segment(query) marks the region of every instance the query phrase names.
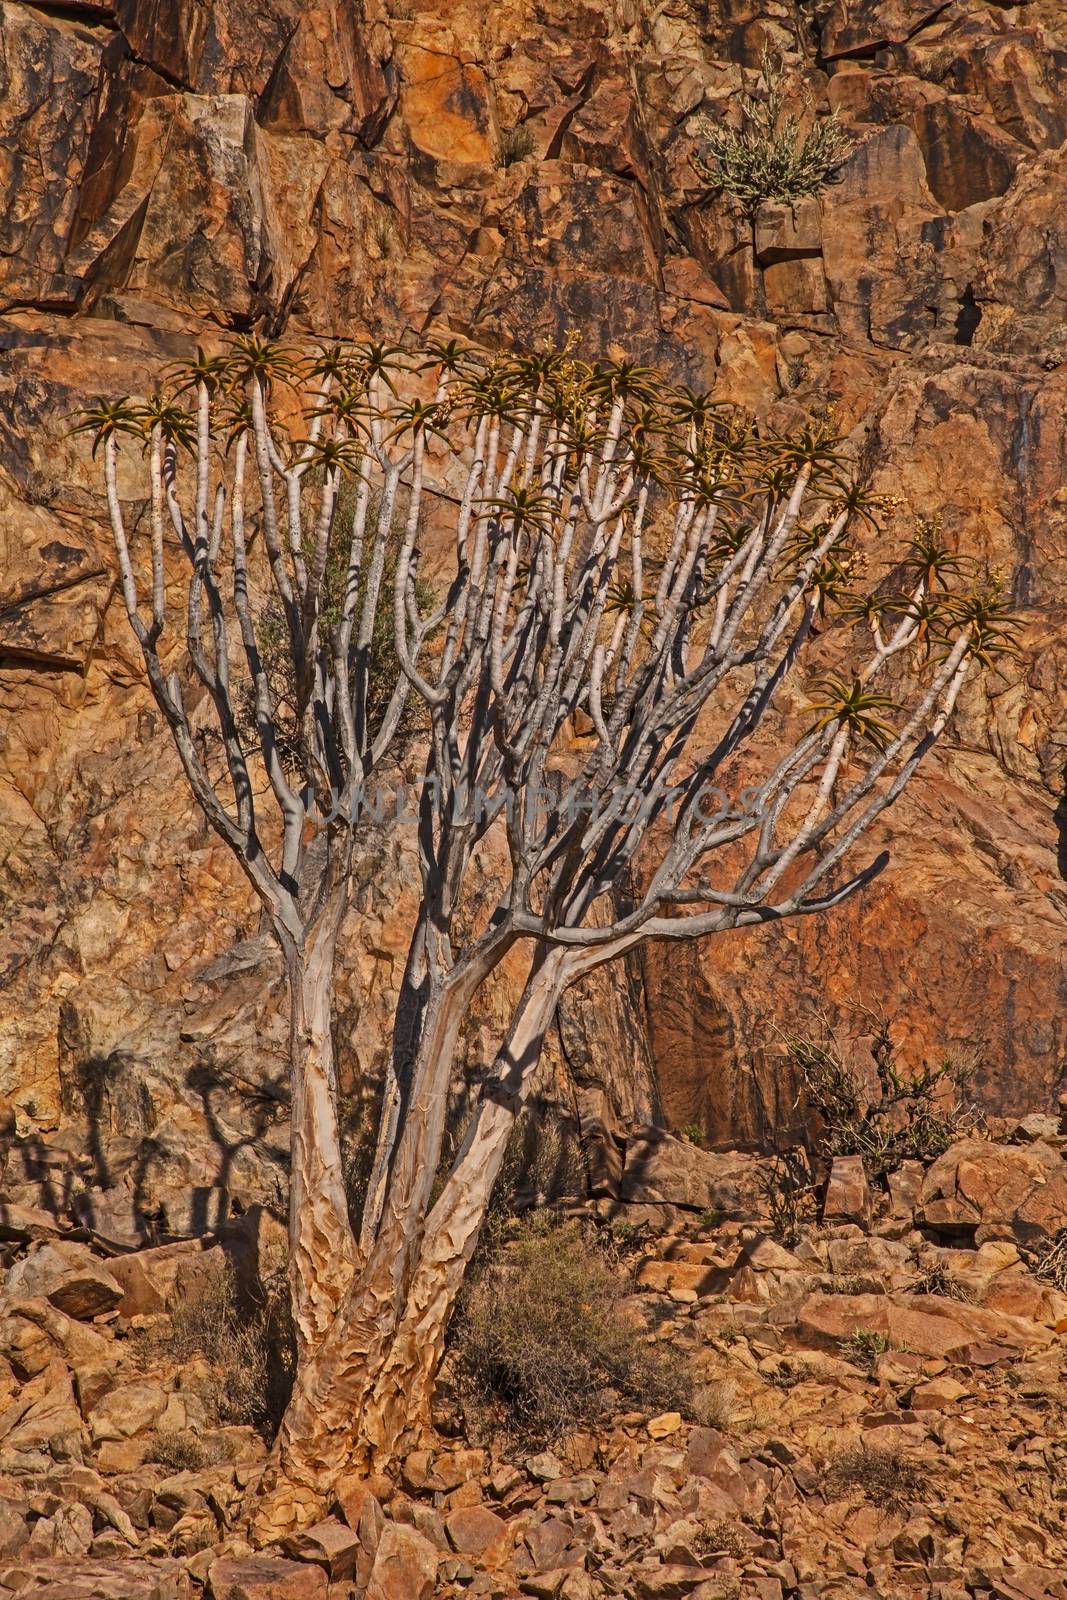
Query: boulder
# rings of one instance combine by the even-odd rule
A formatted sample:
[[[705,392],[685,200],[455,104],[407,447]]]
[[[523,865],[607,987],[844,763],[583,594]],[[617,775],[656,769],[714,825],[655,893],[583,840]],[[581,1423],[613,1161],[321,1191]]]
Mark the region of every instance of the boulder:
[[[114,1308],[122,1298],[122,1290],[115,1278],[86,1246],[72,1242],[56,1241],[41,1246],[16,1263],[8,1274],[4,1290],[6,1299],[44,1298],[66,1315],[89,1321]]]
[[[30,1533],[29,1520],[29,1505],[27,1501],[12,1498],[5,1494],[0,1497],[0,1556],[4,1557],[17,1554],[26,1544]]]
[[[200,1255],[201,1245],[199,1240],[184,1240],[115,1257],[110,1270],[123,1291],[117,1308],[122,1316],[129,1318],[135,1315],[153,1314],[166,1310],[172,1299],[183,1267],[189,1259]]]
[[[125,1440],[149,1430],[162,1416],[168,1405],[168,1393],[153,1384],[127,1384],[105,1395],[91,1411],[88,1418],[94,1442]]]
[[[980,1140],[964,1140],[952,1146],[929,1168],[921,1190],[919,1219],[934,1230],[972,1229],[977,1242],[999,1238],[1013,1238],[1030,1248],[1051,1237],[1067,1224],[1067,1164],[1058,1150],[1039,1141],[1026,1146],[998,1145]]]
[[[414,1529],[390,1522],[383,1529],[368,1582],[365,1600],[432,1600],[438,1564],[438,1552],[428,1539]],[[231,1600],[244,1600],[235,1594]]]
[[[385,1519],[381,1505],[363,1478],[344,1476],[336,1484],[334,1492],[336,1504],[349,1528],[358,1535],[364,1555],[368,1563],[373,1563]]]
[[[106,1371],[114,1366],[114,1351],[108,1340],[93,1329],[66,1315],[47,1299],[19,1299],[7,1303],[0,1317],[0,1352],[24,1379],[44,1370],[57,1356],[69,1367],[80,1371]]]
[[[182,1563],[168,1559],[131,1559],[125,1556],[115,1559],[98,1559],[91,1557],[61,1557],[19,1564],[18,1592],[27,1596],[40,1596],[49,1600],[192,1600],[193,1586]]]
[[[208,1569],[208,1589],[213,1600],[325,1600],[328,1588],[327,1574],[320,1566],[296,1562],[269,1555],[250,1555],[242,1557],[224,1557],[213,1562]]]
[[[892,1215],[904,1218],[911,1218],[920,1200],[925,1173],[925,1169],[919,1161],[908,1160],[901,1163],[900,1167],[886,1175],[889,1192]]]
[[[832,1295],[813,1293],[797,1308],[795,1325],[799,1343],[836,1350],[855,1333],[882,1335],[893,1348],[967,1364],[979,1346],[995,1346],[1005,1353],[1047,1348],[1052,1336],[1050,1330],[1034,1322],[933,1295],[892,1296],[884,1294]]]
[[[618,1198],[629,1203],[671,1205],[698,1211],[712,1210],[724,1217],[746,1217],[758,1214],[766,1163],[738,1153],[719,1154],[655,1128],[637,1129],[627,1142],[624,1168]]]
[[[852,1222],[866,1228],[870,1224],[872,1209],[872,1196],[861,1156],[834,1156],[823,1200],[823,1218],[826,1223]]]
[[[8,1199],[0,1199],[0,1239],[23,1241],[53,1237],[62,1231],[62,1227],[55,1214],[40,1207],[24,1204]]]
[[[92,1188],[82,1191],[74,1197],[72,1208],[81,1225],[89,1231],[93,1238],[106,1247],[119,1250],[137,1250],[147,1241],[154,1225],[146,1216],[138,1199],[126,1184],[118,1184],[106,1189]]]
[[[56,1361],[26,1384],[18,1399],[0,1414],[0,1467],[29,1467],[41,1464],[46,1471],[53,1461],[81,1463],[86,1436],[82,1418],[76,1402],[69,1374],[60,1362]]]
[[[455,1511],[445,1519],[445,1527],[450,1544],[458,1554],[476,1559],[484,1556],[486,1551],[504,1532],[507,1525],[503,1518],[486,1506],[478,1505]]]
[[[286,1541],[285,1547],[288,1553],[301,1561],[314,1562],[323,1567],[332,1582],[352,1576],[356,1572],[357,1560],[362,1548],[359,1533],[332,1516],[312,1526]]]

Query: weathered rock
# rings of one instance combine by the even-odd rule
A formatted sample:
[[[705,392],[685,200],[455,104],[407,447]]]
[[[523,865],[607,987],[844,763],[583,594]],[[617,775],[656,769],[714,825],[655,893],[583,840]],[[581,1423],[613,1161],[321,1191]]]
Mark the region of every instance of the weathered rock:
[[[823,1200],[823,1217],[826,1222],[853,1222],[865,1227],[871,1222],[872,1196],[861,1156],[836,1156],[833,1160]]]
[[[336,1519],[331,1518],[315,1524],[287,1542],[286,1549],[299,1560],[315,1562],[324,1568],[331,1581],[347,1578],[354,1574],[361,1545],[360,1534]]]
[[[44,1370],[58,1355],[69,1367],[83,1371],[105,1371],[108,1367],[111,1354],[106,1338],[67,1316],[47,1300],[15,1300],[7,1304],[0,1318],[0,1352],[24,1378]]]
[[[898,1298],[885,1295],[825,1295],[818,1293],[810,1295],[797,1310],[796,1324],[801,1340],[834,1349],[856,1332],[882,1336],[895,1347],[950,1360],[968,1361],[978,1346],[992,1343],[1006,1351],[1046,1347],[1050,1337],[1048,1330],[1024,1319],[1008,1316],[933,1295],[918,1295]]]
[[[156,1313],[165,1310],[174,1295],[182,1262],[199,1249],[198,1244],[181,1242],[152,1249],[139,1251],[115,1258],[110,1270],[122,1289],[122,1297],[117,1308],[123,1317]]]
[[[1022,1243],[1033,1244],[1049,1237],[1067,1224],[1067,1165],[1059,1151],[1040,1143],[1024,1146],[1002,1146],[972,1139],[952,1146],[928,1170],[921,1193],[921,1217],[929,1227],[942,1228],[973,1228],[979,1244],[985,1239],[1014,1237]]]
[[[481,1557],[495,1540],[499,1539],[506,1526],[504,1519],[483,1504],[455,1511],[445,1519],[445,1526],[450,1544],[459,1554],[471,1557]]]
[[[433,1593],[439,1555],[431,1543],[414,1529],[388,1522],[382,1532],[367,1587],[366,1600],[429,1600]]]
[[[528,1473],[537,1480],[545,1482],[557,1479],[563,1475],[563,1468],[557,1456],[549,1451],[541,1451],[525,1460],[525,1466]]]
[[[373,1561],[384,1522],[384,1513],[379,1502],[363,1480],[343,1477],[335,1487],[335,1499],[349,1527],[358,1534],[363,1548],[369,1558]]]
[[[54,1362],[26,1384],[15,1401],[0,1414],[0,1468],[27,1467],[48,1470],[52,1461],[81,1463],[86,1434],[82,1419],[76,1403],[69,1375],[61,1362]]]
[[[84,1245],[58,1241],[39,1248],[16,1263],[7,1276],[4,1291],[6,1299],[45,1298],[66,1315],[89,1320],[114,1308],[122,1297],[122,1289],[114,1277]]]
[[[325,1600],[328,1586],[327,1574],[318,1566],[295,1562],[267,1555],[251,1555],[246,1557],[217,1559],[208,1569],[208,1582],[212,1600]]]
[[[720,1155],[656,1129],[637,1129],[627,1143],[619,1198],[629,1203],[678,1205],[696,1211],[712,1211],[728,1218],[758,1214],[758,1198],[764,1169],[759,1162],[736,1154]]]
[[[911,1217],[919,1203],[925,1171],[921,1163],[909,1160],[902,1163],[900,1167],[887,1175],[887,1181],[893,1214],[902,1217]]]
[[[149,1429],[161,1418],[167,1406],[168,1396],[163,1389],[149,1384],[135,1383],[125,1385],[104,1396],[90,1413],[88,1419],[95,1442],[128,1439]]]
[[[0,1238],[20,1240],[43,1239],[50,1237],[61,1231],[60,1225],[53,1214],[37,1207],[24,1205],[3,1198],[0,1202]]]
[[[51,1600],[192,1600],[193,1587],[181,1563],[166,1559],[113,1560],[60,1557],[26,1564],[15,1569],[19,1575],[16,1592],[46,1596]]]
[[[26,1501],[12,1499],[5,1495],[0,1500],[0,1556],[6,1557],[17,1554],[26,1544],[30,1534],[28,1519],[29,1507]]]
[[[969,1394],[968,1388],[947,1374],[919,1385],[908,1395],[908,1406],[915,1410],[939,1410],[952,1405]]]

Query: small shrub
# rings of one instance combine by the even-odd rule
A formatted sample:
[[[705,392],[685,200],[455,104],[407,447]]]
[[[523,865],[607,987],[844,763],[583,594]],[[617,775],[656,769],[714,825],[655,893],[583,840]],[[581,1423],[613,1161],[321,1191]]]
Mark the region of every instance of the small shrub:
[[[789,1151],[776,1157],[764,1187],[763,1196],[768,1209],[772,1230],[788,1247],[798,1242],[805,1227],[815,1223],[818,1216],[817,1197],[811,1174],[803,1154],[798,1151]]]
[[[899,1449],[859,1445],[842,1451],[830,1461],[826,1479],[827,1487],[831,1494],[841,1494],[857,1488],[869,1499],[891,1510],[904,1510],[921,1499],[925,1494],[928,1484],[928,1473],[920,1463],[907,1459]]]
[[[653,1412],[675,1409],[691,1414],[695,1397],[694,1378],[687,1362],[675,1353],[653,1349],[622,1307],[629,1285],[593,1245],[587,1231],[572,1223],[557,1226],[537,1217],[522,1225],[510,1242],[496,1245],[466,1287],[454,1326],[452,1341],[457,1377],[473,1409],[525,1447],[540,1447],[626,1407]]]
[[[839,1342],[839,1347],[844,1357],[862,1370],[869,1372],[873,1371],[879,1357],[891,1350],[891,1343],[885,1335],[871,1330],[857,1330]]]
[[[871,1280],[855,1273],[834,1273],[831,1279],[828,1292],[846,1296],[850,1296],[868,1292]]]
[[[1050,1284],[1067,1295],[1067,1227],[1058,1231],[1039,1253],[1032,1269],[1035,1277]]]
[[[704,1560],[717,1556],[725,1555],[738,1559],[742,1558],[748,1549],[741,1530],[737,1524],[724,1519],[705,1526],[693,1542],[694,1553]]]
[[[241,1306],[233,1267],[222,1259],[193,1292],[176,1304],[166,1325],[153,1329],[143,1337],[138,1354],[142,1364],[161,1360],[181,1366],[201,1356],[211,1371],[202,1396],[214,1422],[250,1425],[269,1435],[280,1420],[291,1382],[293,1341],[288,1287],[282,1269],[272,1275],[254,1305]]]
[[[788,362],[785,387],[791,392],[799,388],[808,376],[808,365],[807,358],[801,355],[792,358]]]
[[[731,1426],[737,1406],[737,1386],[729,1379],[718,1379],[700,1385],[694,1389],[688,1412],[690,1420],[702,1427],[712,1427],[724,1432]]]
[[[935,1295],[956,1300],[962,1303],[974,1303],[976,1296],[972,1287],[953,1275],[942,1264],[936,1264],[920,1273],[909,1286],[911,1292],[917,1294]]]
[[[787,1038],[788,1054],[800,1078],[802,1096],[823,1121],[818,1153],[825,1158],[840,1155],[860,1155],[869,1178],[877,1181],[909,1159],[930,1163],[980,1123],[980,1113],[968,1094],[975,1065],[947,1060],[909,1075],[898,1064],[887,1018],[874,1017],[875,1033],[871,1049],[878,1089],[871,1095],[852,1066],[842,1059],[828,1030],[823,1041],[800,1037]]]
[[[774,200],[790,203],[821,192],[833,179],[835,172],[854,146],[854,141],[835,115],[816,121],[805,133],[797,116],[784,113],[783,67],[774,65],[766,51],[761,60],[762,93],[741,95],[741,126],[739,130],[703,119],[701,126],[714,166],[699,158],[694,163],[699,174],[712,186],[723,190],[738,202],[746,216],[754,216],[763,200]]]
[[[641,1236],[642,1230],[637,1224],[623,1220],[618,1220],[611,1223],[610,1232],[618,1248],[623,1251],[630,1250],[636,1248]]]
[[[146,1460],[166,1467],[175,1472],[200,1470],[220,1463],[228,1459],[226,1452],[218,1443],[210,1446],[191,1432],[173,1432],[159,1434],[150,1447]]]
[[[786,1392],[812,1377],[812,1368],[806,1363],[799,1363],[783,1359],[779,1364],[776,1370],[770,1375],[769,1380],[772,1385]]]
[[[679,1137],[685,1141],[697,1147],[703,1147],[704,1141],[704,1134],[702,1129],[697,1123],[690,1123],[679,1129]]]

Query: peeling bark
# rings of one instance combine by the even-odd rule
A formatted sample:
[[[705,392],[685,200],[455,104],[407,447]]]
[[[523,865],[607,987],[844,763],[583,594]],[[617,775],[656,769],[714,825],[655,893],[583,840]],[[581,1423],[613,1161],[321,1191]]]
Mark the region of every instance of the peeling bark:
[[[541,953],[529,977],[491,1081],[440,1196],[425,1224],[406,1229],[401,1216],[387,1222],[365,1268],[351,1284],[347,1300],[318,1350],[303,1363],[268,1466],[249,1509],[256,1542],[273,1543],[322,1514],[331,1488],[344,1470],[382,1470],[393,1462],[403,1442],[429,1427],[433,1386],[458,1293],[479,1237],[514,1122],[522,1108],[571,962],[559,950]],[[454,1016],[441,1011],[429,1045],[455,1050]],[[445,1062],[439,1053],[433,1063],[446,1078]]]
[[[316,942],[308,954],[289,952],[288,967],[291,1002],[290,1053],[291,1089],[291,1144],[289,1277],[299,1359],[318,1347],[335,1318],[358,1264],[358,1252],[348,1214],[337,1115],[337,1086],[331,1034],[334,940],[327,935]]]

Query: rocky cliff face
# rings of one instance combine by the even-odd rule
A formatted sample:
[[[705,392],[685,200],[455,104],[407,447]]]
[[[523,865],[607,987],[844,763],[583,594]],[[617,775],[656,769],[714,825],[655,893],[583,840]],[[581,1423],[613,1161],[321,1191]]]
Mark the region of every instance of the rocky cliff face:
[[[89,394],[145,391],[160,365],[221,328],[345,334],[443,325],[487,344],[582,332],[588,353],[622,348],[786,425],[811,405],[833,401],[882,488],[896,489],[1006,578],[1024,619],[1024,655],[964,705],[952,741],[891,816],[892,867],[871,893],[823,921],[645,957],[643,971],[618,974],[569,1004],[549,1073],[570,1062],[592,1107],[608,1066],[629,1062],[622,1116],[649,1121],[653,1062],[670,1122],[699,1122],[716,1141],[757,1140],[791,1121],[792,1091],[777,1069],[772,1027],[818,1005],[839,1019],[854,999],[897,1013],[912,1054],[980,1048],[982,1095],[994,1111],[1048,1107],[1062,1085],[1067,937],[1063,606],[1067,590],[1067,160],[1067,27],[1059,0],[1004,6],[981,0],[403,0],[65,1],[61,6],[0,5],[0,890],[7,900],[0,940],[0,1087],[27,1132],[89,1108],[112,1142],[95,1184],[112,1189],[125,1171],[114,1141],[152,1135],[181,1182],[234,1184],[252,1138],[269,1140],[277,1115],[279,977],[233,866],[186,801],[165,733],[142,688],[117,600],[94,475],[64,419]],[[725,117],[765,47],[785,61],[792,93],[840,114],[858,141],[835,186],[793,211],[766,206],[753,227],[698,180],[699,115]],[[348,941],[340,1042],[350,1064],[380,1061],[413,877],[400,840],[368,863]]]

